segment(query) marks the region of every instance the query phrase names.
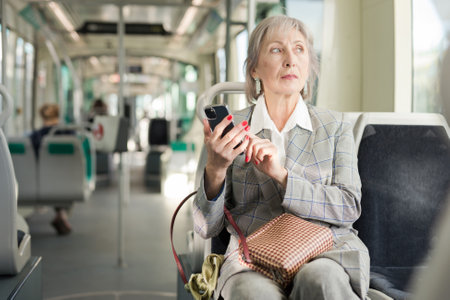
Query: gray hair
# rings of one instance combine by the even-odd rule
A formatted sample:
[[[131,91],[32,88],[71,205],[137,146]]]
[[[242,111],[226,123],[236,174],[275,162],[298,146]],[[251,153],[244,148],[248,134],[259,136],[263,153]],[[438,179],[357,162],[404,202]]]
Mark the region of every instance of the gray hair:
[[[258,94],[256,94],[255,81],[252,76],[252,72],[256,67],[258,62],[261,46],[266,35],[274,32],[275,30],[284,32],[292,28],[297,30],[302,33],[306,40],[306,45],[309,55],[309,76],[304,87],[300,93],[305,101],[311,98],[316,79],[318,75],[319,65],[317,54],[313,47],[313,37],[307,28],[304,23],[294,18],[289,17],[282,15],[269,17],[263,20],[258,25],[253,31],[250,37],[246,60],[245,63],[246,78],[245,89],[247,100],[251,103],[261,95],[262,91]]]

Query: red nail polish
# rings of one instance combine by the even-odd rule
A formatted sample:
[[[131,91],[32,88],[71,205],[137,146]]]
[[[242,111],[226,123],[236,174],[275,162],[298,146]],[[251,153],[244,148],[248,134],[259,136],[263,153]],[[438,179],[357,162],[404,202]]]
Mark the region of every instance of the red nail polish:
[[[247,126],[248,122],[245,120],[240,124],[243,126]]]
[[[248,127],[245,127],[245,131],[249,131],[250,130],[250,126],[246,126]]]
[[[245,138],[245,140],[248,140],[249,138],[250,137],[246,135]]]
[[[249,162],[249,158],[250,157],[246,156],[245,161],[247,164]]]
[[[228,115],[227,118],[227,120],[230,120],[234,117],[232,115]]]

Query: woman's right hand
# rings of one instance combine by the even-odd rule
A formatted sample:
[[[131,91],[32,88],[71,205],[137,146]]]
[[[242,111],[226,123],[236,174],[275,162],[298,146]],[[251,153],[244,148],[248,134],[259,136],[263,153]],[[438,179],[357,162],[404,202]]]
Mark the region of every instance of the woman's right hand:
[[[247,134],[250,128],[246,120],[237,125],[223,137],[221,137],[224,129],[232,122],[232,117],[230,114],[228,117],[223,119],[215,128],[212,133],[208,122],[205,118],[203,121],[204,129],[204,141],[208,155],[205,171],[205,189],[208,199],[213,199],[219,193],[225,179],[227,169],[233,161],[240,153],[244,152],[249,142]],[[237,146],[240,142],[241,144]]]

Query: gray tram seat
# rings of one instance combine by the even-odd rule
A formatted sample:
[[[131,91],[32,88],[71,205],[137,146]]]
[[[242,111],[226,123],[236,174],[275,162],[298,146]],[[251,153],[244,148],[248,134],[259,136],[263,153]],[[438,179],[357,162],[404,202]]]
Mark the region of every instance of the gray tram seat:
[[[4,87],[0,84],[0,91],[5,104],[0,115],[0,210],[0,275],[15,275],[21,272],[24,266],[30,258],[31,250],[31,237],[26,222],[17,212],[17,183],[11,157],[5,137],[1,128],[4,124],[11,113],[12,109],[12,99]]]
[[[51,131],[42,141],[39,160],[38,176],[39,180],[39,203],[46,204],[59,204],[75,202],[80,202],[88,200],[92,192],[95,188],[95,152],[92,141],[87,132],[83,132],[82,129],[75,126],[67,126],[63,129],[79,129],[76,135],[55,135],[55,133],[63,127],[58,126]]]
[[[170,124],[168,120],[160,118],[150,119],[148,138],[150,149],[146,157],[146,161],[144,177],[145,185],[149,190],[153,190],[156,192],[161,192],[161,186],[164,170],[164,162],[162,161],[163,155],[170,156]]]
[[[36,158],[30,138],[25,136],[23,137],[8,137],[8,144],[14,167],[15,173],[19,188],[18,199],[19,205],[22,203],[36,203],[38,196],[38,166]]]
[[[448,299],[450,294],[450,286],[448,283],[448,279],[450,276],[450,256],[447,251],[450,247],[450,192],[447,199],[447,208],[440,213],[439,220],[432,232],[436,234],[436,238],[432,241],[433,246],[431,252],[430,259],[428,264],[428,268],[420,270],[414,277],[412,281],[411,287],[413,291],[413,295],[412,300],[420,300],[424,299],[431,300],[435,300]]]
[[[438,214],[444,206],[447,192],[450,186],[450,131],[445,120],[441,115],[434,114],[363,113],[359,118],[354,128],[356,143],[358,147],[358,166],[362,184],[362,215],[355,225],[360,237],[368,247],[371,258],[371,276],[370,287],[396,299],[405,299],[411,296],[408,286],[414,273],[427,265],[430,243],[434,238],[431,230]]]

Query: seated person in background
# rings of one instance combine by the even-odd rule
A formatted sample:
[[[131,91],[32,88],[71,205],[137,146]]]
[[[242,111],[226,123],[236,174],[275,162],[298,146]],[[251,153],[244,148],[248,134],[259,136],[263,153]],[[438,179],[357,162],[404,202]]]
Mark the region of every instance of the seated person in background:
[[[93,123],[94,121],[95,116],[100,115],[108,115],[108,107],[106,103],[101,99],[96,99],[93,103],[92,105],[89,113],[88,122]]]
[[[30,136],[34,151],[38,160],[39,158],[39,152],[42,141],[45,136],[48,135],[51,130],[54,126],[58,125],[59,121],[59,105],[52,103],[46,103],[40,108],[39,112],[43,122],[43,126],[39,129],[32,132]],[[55,207],[56,217],[52,220],[51,224],[56,230],[59,235],[68,235],[71,231],[71,226],[68,219],[66,208],[60,207]],[[71,130],[69,134],[74,134]],[[65,131],[64,133],[69,133],[69,131]]]
[[[203,239],[217,235],[225,227],[231,235],[213,298],[234,299],[331,299],[335,300],[366,299],[369,283],[369,252],[351,225],[360,217],[361,183],[357,167],[356,148],[354,144],[351,124],[344,122],[342,113],[315,107],[304,101],[310,99],[318,68],[317,56],[314,50],[312,37],[301,21],[284,16],[277,16],[262,20],[250,36],[246,65],[246,95],[252,106],[227,117],[211,132],[208,122],[204,119],[204,140],[208,155],[205,169],[193,206],[194,229]],[[225,218],[223,210],[225,204],[244,235],[248,235],[285,211],[312,222],[332,229],[334,241],[332,249],[323,253],[301,267],[294,279],[290,289],[284,289],[275,282],[239,263],[238,256],[239,238]],[[222,132],[234,118],[236,126],[221,138]]]

